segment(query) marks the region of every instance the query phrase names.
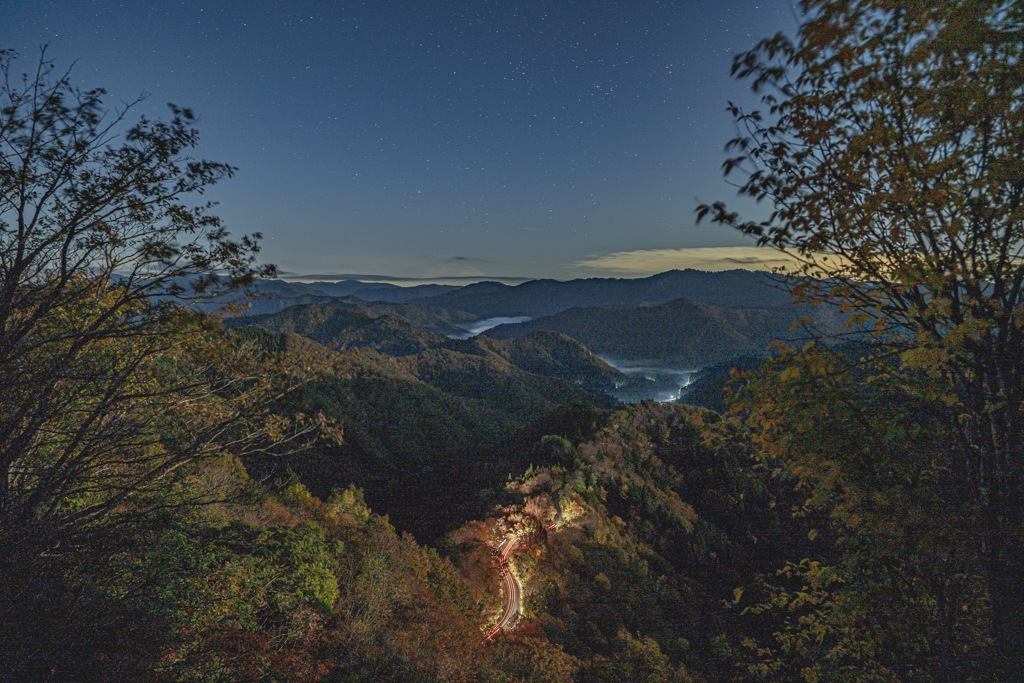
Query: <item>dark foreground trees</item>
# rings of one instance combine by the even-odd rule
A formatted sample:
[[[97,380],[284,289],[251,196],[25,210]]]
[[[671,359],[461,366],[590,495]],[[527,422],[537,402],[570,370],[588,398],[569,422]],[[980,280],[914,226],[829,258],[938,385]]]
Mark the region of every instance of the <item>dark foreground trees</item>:
[[[203,466],[289,441],[306,428],[267,418],[266,405],[298,379],[285,372],[272,373],[252,345],[229,343],[213,321],[189,312],[183,304],[218,288],[238,286],[273,269],[255,269],[256,238],[231,239],[216,218],[185,203],[231,172],[230,166],[191,157],[198,138],[190,111],[171,107],[171,120],[124,123],[128,111],[105,108],[101,90],[80,91],[44,57],[27,77],[16,74],[14,56],[0,52],[0,548],[1,676],[25,674],[72,637],[64,630],[36,632],[21,619],[74,610],[85,596],[65,580],[69,567],[102,566],[166,510],[221,499],[237,481],[231,476],[194,483]],[[74,623],[64,615],[48,624]]]
[[[881,0],[804,0],[805,19],[795,41],[776,35],[734,61],[734,74],[764,93],[762,111],[730,107],[741,133],[729,146],[738,154],[725,165],[726,174],[741,174],[740,194],[771,201],[773,213],[764,221],[746,221],[720,203],[701,207],[700,213],[757,237],[761,243],[799,255],[802,265],[794,274],[819,278],[797,280],[796,293],[807,300],[836,302],[851,314],[851,326],[873,334],[866,358],[897,354],[905,367],[940,380],[930,397],[945,405],[954,445],[948,464],[968,499],[950,502],[976,509],[981,520],[976,537],[964,537],[985,564],[990,604],[993,676],[1019,672],[1024,650],[1024,497],[1024,420],[1020,411],[1024,392],[1024,67],[1024,3],[999,1],[892,2]]]
[[[192,158],[198,138],[190,111],[173,107],[171,121],[125,124],[126,110],[107,109],[102,102],[103,90],[78,91],[43,58],[30,76],[17,76],[11,54],[0,53],[0,384],[4,389],[0,420],[0,529],[15,530],[31,520],[76,529],[139,504],[138,497],[174,477],[177,469],[200,456],[243,451],[262,442],[265,430],[238,430],[238,421],[264,389],[243,352],[218,349],[210,325],[181,306],[215,289],[238,286],[273,269],[253,267],[257,237],[232,240],[217,218],[185,203],[233,170],[228,165]]]
[[[754,443],[754,453],[773,471],[788,473],[797,484],[796,517],[811,526],[802,547],[760,585],[748,586],[743,605],[752,622],[739,633],[745,667],[763,680],[899,681],[989,681],[992,647],[989,594],[984,563],[973,540],[980,536],[984,521],[972,499],[971,488],[951,465],[960,447],[945,404],[932,398],[934,379],[900,368],[898,361],[861,366],[853,353],[820,346],[783,354],[749,377],[734,402]]]

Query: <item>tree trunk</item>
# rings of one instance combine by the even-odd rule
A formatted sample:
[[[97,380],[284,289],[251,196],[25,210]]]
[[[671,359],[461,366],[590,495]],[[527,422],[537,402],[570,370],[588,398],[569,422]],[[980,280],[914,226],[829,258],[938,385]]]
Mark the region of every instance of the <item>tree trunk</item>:
[[[1024,511],[1021,504],[1020,479],[1013,464],[1018,460],[1020,430],[1017,426],[1016,410],[1004,410],[989,415],[989,423],[992,427],[995,454],[990,463],[991,468],[987,492],[983,492],[983,523],[985,562],[991,611],[991,620],[993,651],[989,667],[989,675],[992,681],[1019,680],[1024,673],[1024,572]]]
[[[1024,669],[1024,585],[1021,574],[1024,564],[1019,544],[1005,542],[1019,531],[1021,520],[997,519],[993,513],[994,528],[987,530],[988,554],[987,561],[988,585],[991,604],[991,621],[993,649],[989,664],[989,678],[994,681],[1005,681],[1018,680]]]

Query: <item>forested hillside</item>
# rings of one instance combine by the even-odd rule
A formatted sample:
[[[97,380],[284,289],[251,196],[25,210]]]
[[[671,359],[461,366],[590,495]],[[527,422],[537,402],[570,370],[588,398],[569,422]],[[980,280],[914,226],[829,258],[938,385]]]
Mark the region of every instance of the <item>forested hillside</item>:
[[[808,327],[836,329],[834,321],[824,317],[815,324],[804,328],[796,324],[803,318],[811,318],[813,311],[792,306],[752,308],[722,307],[699,304],[683,298],[665,304],[635,308],[576,308],[518,324],[501,325],[486,331],[485,335],[499,339],[509,339],[539,331],[560,332],[576,339],[595,352],[616,359],[655,361],[680,367],[700,368],[752,354],[763,354],[774,340],[805,341],[814,334]]]
[[[422,300],[426,303],[472,313],[481,317],[518,316],[532,317],[550,315],[572,308],[594,307],[607,308],[628,308],[665,303],[680,298],[687,298],[700,303],[719,306],[742,306],[753,307],[786,305],[791,301],[789,293],[778,286],[778,279],[767,274],[736,270],[722,273],[709,273],[687,270],[671,271],[641,279],[590,278],[569,281],[533,280],[513,286],[495,282],[482,282]]]
[[[270,333],[255,325],[238,331],[245,338],[290,357],[297,354],[322,373],[278,404],[278,411],[322,414],[344,426],[344,439],[339,444],[321,444],[284,458],[254,459],[251,465],[264,476],[284,477],[292,470],[317,495],[327,496],[341,481],[361,486],[374,508],[386,511],[403,530],[415,532],[418,538],[436,541],[460,523],[486,510],[508,476],[529,466],[528,454],[520,448],[519,433],[547,416],[581,409],[583,405],[610,406],[612,401],[602,394],[618,374],[573,340],[555,335],[540,335],[510,342],[441,339],[440,345],[412,355],[388,356],[369,348],[340,354],[295,334]],[[428,504],[432,513],[423,515]]]
[[[232,327],[242,327],[255,324],[279,332],[295,332],[320,342],[336,350],[351,348],[370,347],[383,350],[392,344],[398,356],[406,352],[402,349],[422,349],[437,343],[444,336],[464,332],[457,324],[476,320],[473,315],[421,304],[395,304],[363,301],[355,298],[332,298],[314,303],[300,303],[271,314],[252,314],[228,319],[225,323]]]
[[[372,283],[349,280],[337,282],[299,282],[269,279],[251,282],[245,289],[224,292],[199,305],[203,310],[227,316],[240,315],[264,315],[278,312],[293,306],[312,303],[331,304],[340,299],[355,297],[364,302],[374,302],[402,304],[440,295],[459,288],[447,285],[424,285],[401,287],[392,284]]]

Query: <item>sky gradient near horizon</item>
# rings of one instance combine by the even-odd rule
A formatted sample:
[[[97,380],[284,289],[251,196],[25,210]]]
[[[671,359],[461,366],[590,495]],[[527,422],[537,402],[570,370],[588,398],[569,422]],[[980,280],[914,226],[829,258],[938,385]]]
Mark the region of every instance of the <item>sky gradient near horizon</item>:
[[[722,147],[734,131],[724,108],[730,98],[754,106],[757,99],[728,75],[732,56],[778,30],[794,32],[796,12],[792,0],[661,1],[649,0],[410,0],[116,2],[112,0],[0,0],[4,23],[0,47],[17,50],[21,69],[31,71],[42,44],[62,68],[75,62],[71,79],[85,87],[104,86],[113,105],[149,92],[138,113],[163,113],[167,101],[192,108],[200,115],[201,156],[234,164],[239,173],[208,193],[233,232],[263,232],[263,257],[287,276],[364,274],[400,278],[641,276],[675,267],[714,269],[758,266],[761,252],[727,229],[694,223],[697,200],[733,199],[734,190],[721,179]]]

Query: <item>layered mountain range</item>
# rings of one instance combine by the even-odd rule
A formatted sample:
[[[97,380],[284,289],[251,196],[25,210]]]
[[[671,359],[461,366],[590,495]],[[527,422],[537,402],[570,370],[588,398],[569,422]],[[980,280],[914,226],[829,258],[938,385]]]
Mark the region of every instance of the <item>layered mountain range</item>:
[[[671,401],[699,370],[765,355],[772,340],[797,342],[808,336],[807,324],[835,331],[840,319],[831,311],[794,306],[780,280],[768,274],[743,271],[711,273],[689,270],[668,272],[642,279],[536,280],[513,286],[487,281],[462,287],[423,286],[404,288],[351,281],[332,283],[257,282],[254,287],[258,297],[250,308],[239,307],[225,322],[231,328],[258,326],[276,333],[301,335],[337,353],[373,352],[396,361],[393,367],[436,390],[471,400],[496,401],[494,409],[510,415],[523,415],[575,400],[594,401],[594,392],[604,392],[628,402],[649,398]],[[512,318],[522,322],[500,324]]]
[[[742,307],[726,307],[697,303],[688,299],[677,299],[667,303],[629,308],[609,308],[599,307],[573,308],[518,324],[503,325],[487,330],[482,334],[499,339],[513,339],[540,331],[560,332],[578,340],[594,352],[611,358],[662,363],[681,367],[698,368],[746,355],[761,354],[773,340],[799,340],[804,333],[796,323],[811,312],[794,306]]]
[[[518,316],[539,317],[578,307],[631,308],[665,303],[681,298],[708,305],[758,307],[786,305],[791,299],[778,277],[766,273],[737,270],[712,273],[688,269],[669,271],[648,277],[635,279],[596,278],[561,281],[546,279],[532,280],[513,286],[495,282],[481,282],[421,300],[434,305],[469,312],[481,317]]]
[[[333,298],[355,297],[364,302],[423,303],[471,314],[481,318],[500,317],[534,317],[551,314],[574,307],[609,307],[626,308],[663,303],[682,298],[709,305],[758,307],[784,305],[789,302],[789,295],[777,277],[766,273],[737,270],[712,273],[689,269],[669,271],[648,277],[635,279],[593,278],[562,281],[547,279],[531,280],[514,286],[487,280],[461,287],[446,285],[423,285],[400,287],[392,284],[353,281],[329,282],[303,282],[268,280],[254,283],[247,296],[232,294],[216,300],[207,307],[213,309],[232,303],[244,304],[243,315],[270,313],[301,303],[321,303]]]

